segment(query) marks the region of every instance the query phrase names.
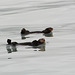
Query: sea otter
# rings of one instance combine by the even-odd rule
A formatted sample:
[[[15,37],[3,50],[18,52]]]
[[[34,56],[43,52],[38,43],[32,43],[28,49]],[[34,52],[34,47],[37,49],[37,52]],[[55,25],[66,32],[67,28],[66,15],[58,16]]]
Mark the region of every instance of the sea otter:
[[[45,39],[43,38],[42,38],[38,40],[34,40],[31,42],[25,42],[21,43],[15,42],[11,42],[11,39],[7,39],[8,46],[9,45],[14,45],[12,46],[21,45],[26,45],[33,46],[37,46],[45,43]]]
[[[31,32],[27,30],[24,28],[22,29],[20,33],[22,34],[20,35],[25,35],[35,33],[42,33],[47,34],[53,31],[53,28],[51,27],[47,28],[45,30],[41,31],[33,31]]]
[[[46,39],[42,38],[38,40],[34,40],[31,42],[24,42],[20,43],[16,42],[11,42],[11,39],[7,39],[7,45],[6,46],[8,53],[17,52],[17,48],[16,47],[17,45],[28,46],[26,45],[31,46],[34,48],[39,48],[40,50],[38,51],[45,51],[45,40]]]

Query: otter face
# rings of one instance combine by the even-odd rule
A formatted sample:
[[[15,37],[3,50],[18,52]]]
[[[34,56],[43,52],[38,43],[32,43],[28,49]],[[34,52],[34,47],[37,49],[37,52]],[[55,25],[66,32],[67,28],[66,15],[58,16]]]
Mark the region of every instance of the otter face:
[[[50,27],[51,28],[46,28],[51,31],[54,29]]]
[[[38,40],[40,43],[45,43],[45,39],[43,38],[42,38]]]
[[[51,31],[54,29],[50,27],[48,28],[46,28],[45,30],[41,31],[46,34],[51,32]]]
[[[54,28],[48,27],[50,28],[46,28],[45,31],[47,31],[51,32],[53,29]]]

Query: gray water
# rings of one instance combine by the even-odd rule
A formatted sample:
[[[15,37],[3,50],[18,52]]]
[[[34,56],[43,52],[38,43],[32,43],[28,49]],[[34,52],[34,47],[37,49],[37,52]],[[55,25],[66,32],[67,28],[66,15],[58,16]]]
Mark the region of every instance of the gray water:
[[[5,2],[1,2],[0,5],[0,42],[0,74],[3,75],[14,75],[12,74],[21,75],[51,75],[75,75],[75,70],[74,72],[75,66],[74,67],[75,63],[75,16],[75,1],[73,0],[68,0],[50,1],[45,1],[40,0],[36,1],[33,0],[29,1],[31,0],[25,1],[27,0],[17,1],[13,1],[11,2],[8,0]],[[39,52],[40,48],[35,48],[28,46],[17,46],[17,52],[8,53],[7,50],[6,45],[7,47],[7,39],[11,39],[12,41],[23,42],[31,42],[31,41],[40,39],[41,38],[45,38],[46,42],[45,46],[44,51],[40,51]],[[43,30],[48,27],[53,27],[53,37],[49,37],[45,36],[42,34],[34,34],[26,35],[27,38],[25,39],[21,39],[21,37],[20,32],[22,28],[25,28],[30,31],[38,31]]]

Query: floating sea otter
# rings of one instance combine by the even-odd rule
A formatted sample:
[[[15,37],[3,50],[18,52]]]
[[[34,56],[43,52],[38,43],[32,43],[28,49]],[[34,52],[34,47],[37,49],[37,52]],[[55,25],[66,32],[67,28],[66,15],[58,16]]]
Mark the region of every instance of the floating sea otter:
[[[48,37],[53,36],[52,34],[53,28],[51,27],[47,28],[45,30],[41,31],[34,31],[30,32],[30,31],[25,29],[25,28],[22,29],[20,33],[21,33],[22,39],[26,39],[25,38],[24,36],[29,34],[38,33],[44,33],[44,35]]]
[[[45,43],[45,39],[44,38],[40,38],[42,39],[31,41],[33,42],[23,42],[23,43],[11,42],[11,39],[7,39],[8,46],[9,45],[14,45],[12,46],[19,45],[25,45],[34,46],[38,46]]]
[[[11,39],[7,39],[7,44],[8,42],[7,47],[8,53],[15,52],[17,51],[16,47],[17,45],[21,45],[26,46],[26,45],[34,47],[38,48],[36,47],[40,47],[42,51],[45,51],[44,47],[45,49],[44,44],[45,46],[45,39],[44,38],[40,38],[42,39],[31,41],[33,42],[25,42],[21,43],[15,42],[11,42]],[[10,49],[11,46],[13,51],[11,51],[11,47]],[[42,50],[42,48],[43,48],[43,49]]]
[[[27,30],[24,28],[21,30],[21,34],[26,34],[24,35],[35,33],[42,33],[46,34],[52,32],[53,30],[53,28],[51,27],[47,28],[45,30],[41,31],[35,31],[31,32]]]

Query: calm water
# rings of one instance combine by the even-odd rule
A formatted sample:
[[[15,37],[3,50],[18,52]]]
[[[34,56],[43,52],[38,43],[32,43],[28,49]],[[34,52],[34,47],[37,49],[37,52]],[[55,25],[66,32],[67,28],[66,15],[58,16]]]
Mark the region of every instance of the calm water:
[[[57,74],[58,75],[75,75],[74,69],[75,69],[75,32],[75,9],[75,1],[73,0],[68,0],[50,1],[39,0],[37,1],[31,0],[25,1],[27,0],[18,1],[14,1],[14,0],[12,1],[0,2],[0,39],[0,74],[3,75],[11,75],[15,74],[22,75],[49,75],[49,74],[53,75]],[[17,52],[8,53],[7,50],[6,46],[7,42],[7,39],[11,39],[12,41],[23,42],[27,42],[40,39],[41,38],[45,38],[46,42],[45,46],[44,46],[40,48],[35,48],[28,46],[17,46],[16,48]],[[34,34],[26,35],[26,39],[21,39],[21,37],[20,32],[22,28],[26,28],[27,30],[34,31],[39,31],[44,29],[48,27],[52,27],[54,28],[53,33],[53,37],[48,37],[42,34]],[[39,50],[43,50],[44,51],[39,51]]]

